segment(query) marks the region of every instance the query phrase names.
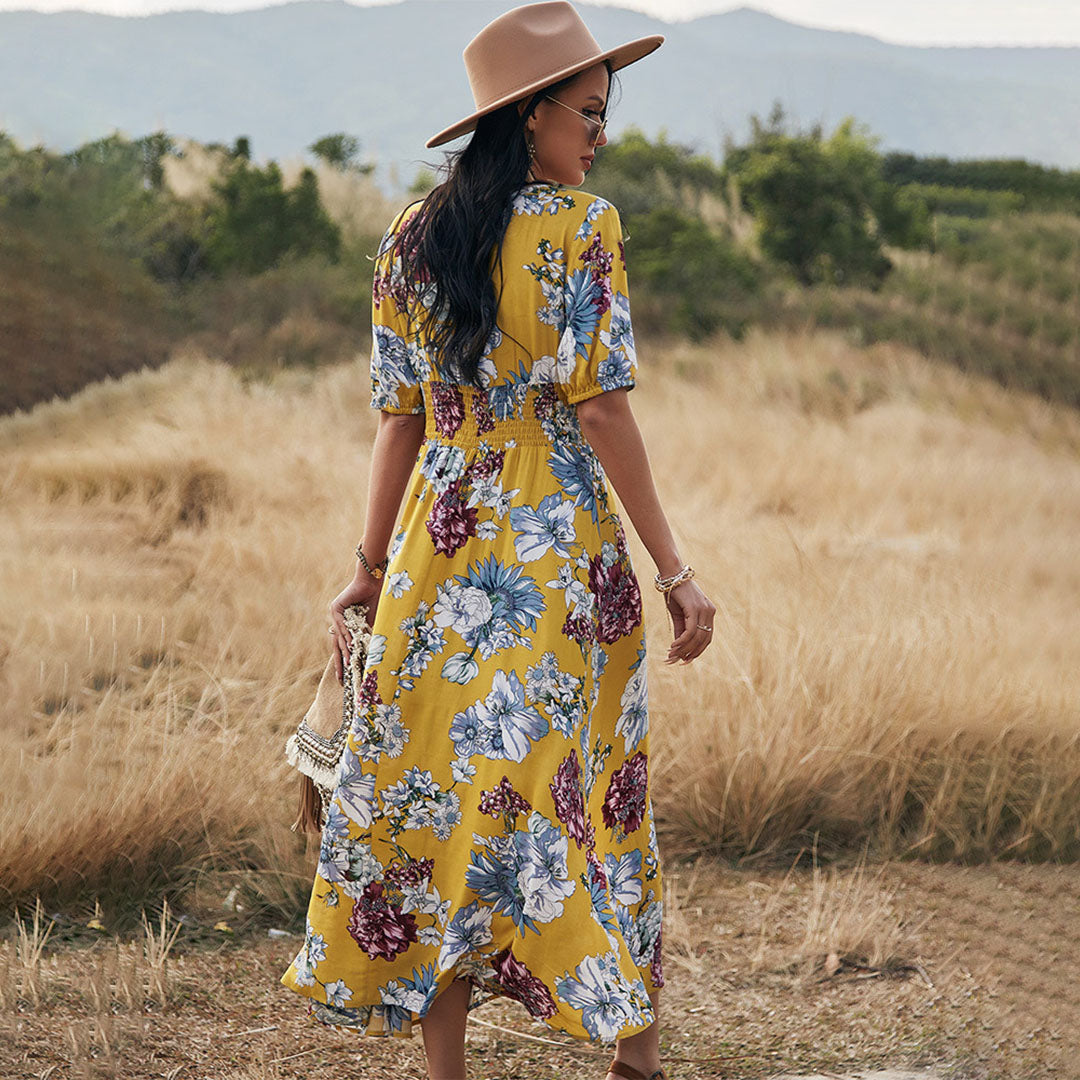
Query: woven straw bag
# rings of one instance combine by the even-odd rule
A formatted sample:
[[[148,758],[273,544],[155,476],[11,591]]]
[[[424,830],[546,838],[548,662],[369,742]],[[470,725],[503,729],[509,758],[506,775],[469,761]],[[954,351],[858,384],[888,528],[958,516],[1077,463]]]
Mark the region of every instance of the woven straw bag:
[[[301,773],[298,812],[291,830],[320,833],[325,823],[328,804],[335,786],[339,763],[355,712],[355,703],[359,698],[371,633],[365,605],[350,605],[343,613],[346,626],[351,633],[352,647],[342,683],[338,683],[333,654],[329,659],[318,686],[315,698],[286,744],[286,759]]]

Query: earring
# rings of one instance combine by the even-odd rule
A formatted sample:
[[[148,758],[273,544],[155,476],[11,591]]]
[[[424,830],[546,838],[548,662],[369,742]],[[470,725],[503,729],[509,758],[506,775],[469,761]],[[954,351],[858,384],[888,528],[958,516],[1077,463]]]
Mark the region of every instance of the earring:
[[[527,149],[531,159],[535,159],[536,153],[535,146],[531,135],[527,135]]]

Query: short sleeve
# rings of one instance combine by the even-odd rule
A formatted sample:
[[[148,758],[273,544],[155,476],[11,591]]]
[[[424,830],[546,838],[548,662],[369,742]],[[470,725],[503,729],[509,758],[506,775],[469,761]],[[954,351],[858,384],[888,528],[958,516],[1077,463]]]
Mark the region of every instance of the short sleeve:
[[[616,208],[604,199],[594,198],[574,236],[567,242],[566,279],[563,300],[564,325],[558,350],[557,367],[562,394],[569,403],[576,403],[610,390],[634,387],[636,372],[636,354],[630,316],[627,274],[620,217]]]
[[[372,299],[371,408],[397,414],[416,414],[424,412],[422,382],[431,375],[427,359],[416,343],[416,335],[410,328],[406,310],[407,294],[401,275],[401,260],[391,252],[393,238],[408,209],[398,215],[384,234],[375,260]]]

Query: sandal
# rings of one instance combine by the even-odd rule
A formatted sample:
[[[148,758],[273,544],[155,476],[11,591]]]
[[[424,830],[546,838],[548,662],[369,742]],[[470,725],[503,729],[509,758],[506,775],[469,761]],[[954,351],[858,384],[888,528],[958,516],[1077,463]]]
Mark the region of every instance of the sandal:
[[[661,1068],[648,1075],[633,1067],[613,1059],[608,1068],[608,1072],[629,1080],[668,1080],[665,1071]]]

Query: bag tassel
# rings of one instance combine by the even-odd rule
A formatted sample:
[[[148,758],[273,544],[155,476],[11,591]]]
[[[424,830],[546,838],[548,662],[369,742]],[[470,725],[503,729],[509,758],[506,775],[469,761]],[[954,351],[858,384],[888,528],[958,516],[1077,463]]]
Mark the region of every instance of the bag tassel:
[[[290,830],[302,832],[321,834],[322,797],[313,780],[307,776],[301,773],[297,817]]]

